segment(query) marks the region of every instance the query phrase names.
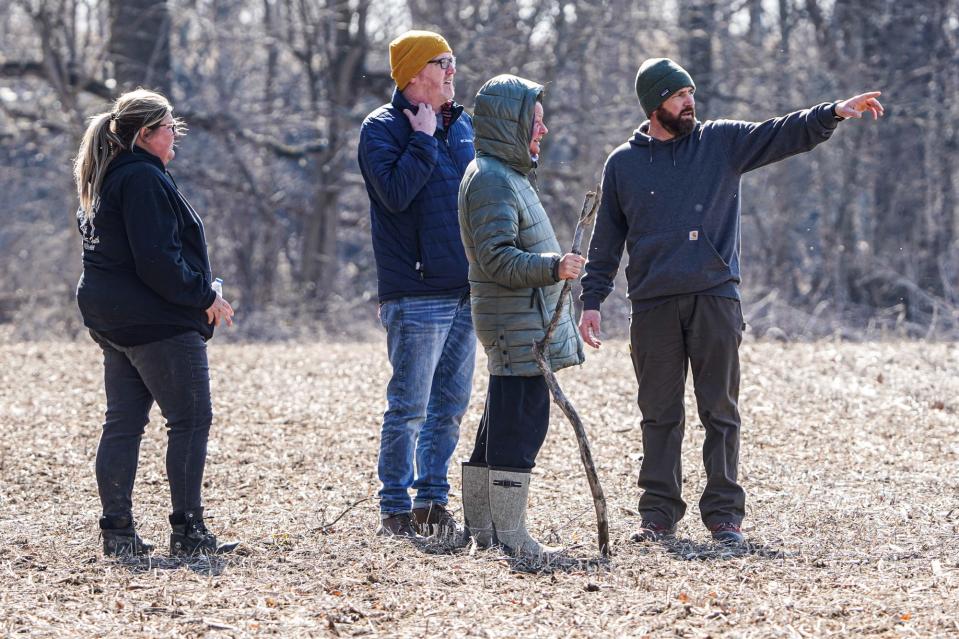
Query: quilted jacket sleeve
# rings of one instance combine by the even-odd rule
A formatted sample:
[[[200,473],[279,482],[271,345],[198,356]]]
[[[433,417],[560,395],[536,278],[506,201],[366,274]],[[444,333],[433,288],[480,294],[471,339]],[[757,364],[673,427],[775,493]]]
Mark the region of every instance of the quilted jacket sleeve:
[[[437,163],[438,150],[436,138],[421,132],[413,132],[406,140],[397,140],[397,133],[407,133],[407,128],[399,127],[396,122],[391,123],[381,118],[374,118],[366,121],[361,129],[359,147],[359,162],[365,178],[382,206],[391,213],[399,213],[408,209],[413,199],[427,183]]]
[[[553,272],[560,257],[554,253],[530,253],[518,246],[520,205],[517,194],[511,187],[506,177],[498,173],[479,174],[469,185],[466,196],[469,226],[472,230],[477,262],[485,273],[498,284],[511,289],[534,288],[550,285],[557,282]]]

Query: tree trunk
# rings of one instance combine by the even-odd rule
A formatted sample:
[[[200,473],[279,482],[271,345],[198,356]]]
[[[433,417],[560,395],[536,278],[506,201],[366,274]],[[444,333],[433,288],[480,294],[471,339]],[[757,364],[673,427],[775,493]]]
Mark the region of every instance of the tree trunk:
[[[366,19],[369,3],[364,1],[352,8],[348,2],[340,0],[328,8],[329,32],[331,36],[326,44],[326,55],[330,61],[324,91],[326,99],[325,111],[328,147],[318,158],[317,187],[314,208],[304,223],[301,276],[304,281],[304,295],[318,301],[324,300],[334,288],[337,265],[337,236],[339,221],[344,152],[343,146],[349,138],[342,132],[357,125],[348,118],[349,110],[357,98],[356,91],[368,46],[366,31]],[[351,23],[355,18],[357,22],[355,33],[351,31]]]
[[[336,182],[340,171],[331,171],[331,161],[321,161],[317,176],[318,181],[315,193],[314,207],[304,226],[302,276],[304,288],[303,293],[306,297],[321,302],[326,299],[334,287],[334,275],[336,270],[337,252],[336,236],[339,223],[338,208],[340,187]],[[321,154],[327,158],[334,154]]]
[[[714,87],[713,78],[713,62],[712,47],[716,24],[716,7],[715,0],[685,0],[679,9],[680,30],[686,34],[682,49],[683,59],[679,62],[690,74],[697,87],[697,118],[704,121],[709,114],[710,95]]]
[[[754,47],[761,47],[765,34],[764,13],[762,5],[762,0],[748,0],[749,14],[749,26],[747,36],[749,43]]]
[[[110,4],[110,21],[111,31],[109,49],[114,68],[115,79],[120,90],[129,90],[140,86],[158,91],[169,97],[172,83],[170,47],[170,15],[166,0],[113,0]]]

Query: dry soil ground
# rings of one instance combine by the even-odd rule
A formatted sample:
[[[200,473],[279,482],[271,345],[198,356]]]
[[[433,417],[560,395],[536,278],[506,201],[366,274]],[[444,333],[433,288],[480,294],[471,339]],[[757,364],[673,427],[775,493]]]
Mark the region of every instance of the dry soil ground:
[[[216,414],[205,491],[212,526],[222,537],[243,539],[243,553],[222,560],[178,562],[159,550],[148,562],[105,560],[98,549],[93,463],[103,404],[99,354],[92,342],[0,345],[0,636],[75,636],[514,636],[791,637],[958,636],[959,620],[959,345],[920,343],[806,344],[748,343],[743,346],[742,414],[744,419],[741,479],[748,492],[747,549],[724,551],[710,543],[694,506],[703,485],[700,452],[702,436],[690,391],[684,461],[689,511],[674,543],[634,545],[625,540],[636,519],[636,477],[642,450],[632,374],[624,343],[608,343],[582,367],[560,374],[565,389],[584,417],[610,507],[614,557],[607,563],[586,561],[574,569],[530,574],[495,550],[449,552],[376,538],[376,451],[389,367],[381,344],[210,345]],[[568,546],[570,555],[595,559],[595,518],[570,427],[556,408],[550,434],[535,471],[529,524],[542,539]],[[162,461],[165,437],[157,414],[144,441],[135,501],[143,533],[164,547],[168,504]],[[479,419],[486,383],[484,355],[479,355],[474,393],[456,458],[465,455]],[[452,506],[459,508],[459,469],[454,465]]]

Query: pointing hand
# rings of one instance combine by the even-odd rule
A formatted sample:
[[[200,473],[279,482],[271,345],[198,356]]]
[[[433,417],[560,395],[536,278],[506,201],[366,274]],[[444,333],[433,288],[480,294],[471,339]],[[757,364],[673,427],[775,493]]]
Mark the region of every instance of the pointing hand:
[[[876,98],[882,94],[878,91],[875,91],[862,94],[852,97],[837,104],[835,110],[837,115],[844,118],[852,118],[861,119],[864,112],[871,112],[875,120],[884,115],[884,108]]]

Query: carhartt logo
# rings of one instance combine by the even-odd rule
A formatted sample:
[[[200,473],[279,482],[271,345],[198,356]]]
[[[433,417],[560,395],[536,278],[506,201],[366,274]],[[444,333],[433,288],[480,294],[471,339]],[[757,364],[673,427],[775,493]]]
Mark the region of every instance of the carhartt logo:
[[[494,480],[492,483],[497,486],[505,487],[510,488],[522,488],[522,483],[510,480]]]
[[[698,230],[693,230],[689,232],[689,239],[690,241],[694,241],[698,240],[699,234]]]
[[[670,89],[666,88],[661,92],[660,97],[664,97],[670,93]]]

